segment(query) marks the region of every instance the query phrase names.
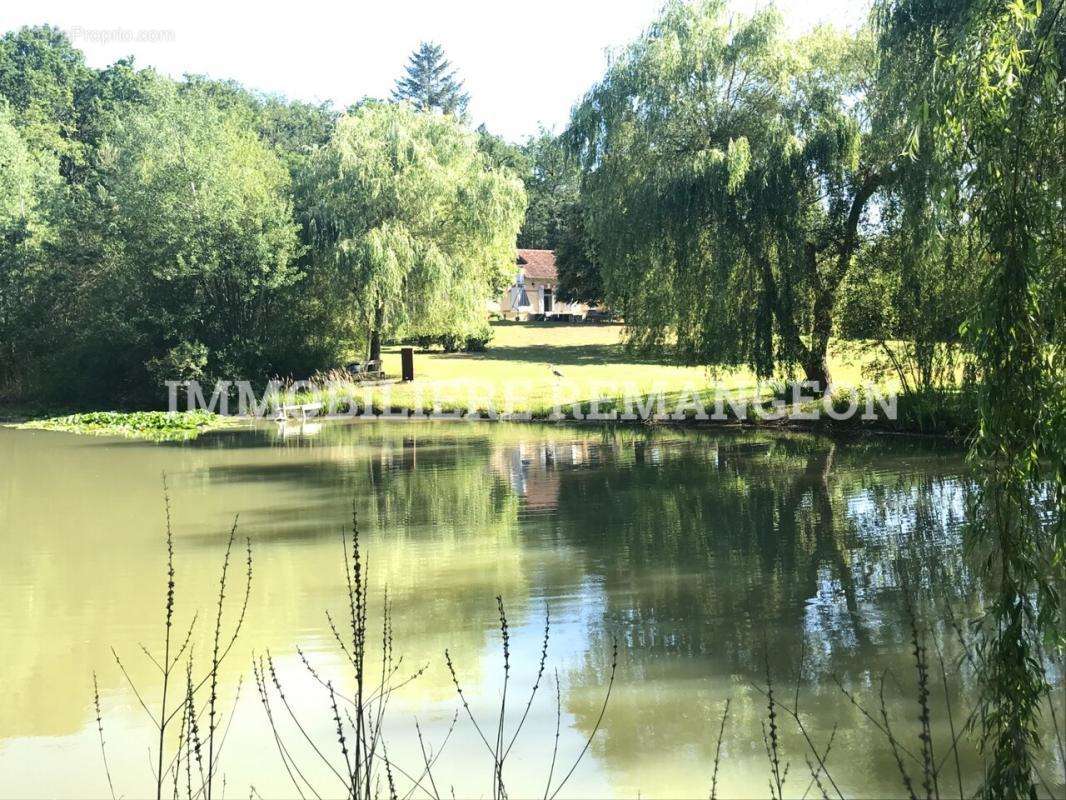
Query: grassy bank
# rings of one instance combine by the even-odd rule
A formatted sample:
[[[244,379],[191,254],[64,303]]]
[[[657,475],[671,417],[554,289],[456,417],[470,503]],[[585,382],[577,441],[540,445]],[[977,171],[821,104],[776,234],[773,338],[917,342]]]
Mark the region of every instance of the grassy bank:
[[[497,322],[491,346],[485,352],[465,353],[415,351],[415,381],[365,385],[342,383],[297,393],[295,402],[322,404],[318,413],[349,413],[353,405],[361,412],[369,408],[378,413],[464,413],[473,409],[484,415],[491,411],[540,420],[573,416],[575,408],[581,415],[639,415],[641,405],[676,422],[704,424],[696,415],[725,416],[731,421],[832,430],[871,430],[942,435],[963,439],[972,427],[972,409],[963,395],[938,393],[898,397],[896,419],[834,419],[825,413],[820,400],[789,406],[789,418],[759,413],[758,405],[768,412],[775,397],[791,401],[791,395],[780,396],[781,384],[759,381],[750,369],[719,370],[670,364],[667,359],[635,354],[624,348],[622,325],[605,325]],[[831,407],[841,413],[855,397],[864,411],[875,356],[851,343],[838,343],[830,349],[830,367],[838,390]],[[392,377],[401,373],[399,346],[383,351],[384,370]],[[898,389],[896,380],[880,380],[873,390],[887,394]],[[823,412],[817,422],[801,418],[817,408]],[[732,408],[746,400],[747,412]]]
[[[363,406],[400,411],[465,411],[471,408],[528,415],[536,419],[548,418],[557,407],[576,405],[587,413],[593,400],[602,399],[600,411],[623,410],[622,398],[626,395],[642,398],[663,394],[669,414],[685,399],[697,400],[710,410],[719,399],[768,399],[773,392],[748,369],[720,370],[671,364],[668,359],[630,353],[624,346],[622,324],[518,323],[494,322],[494,338],[485,352],[463,353],[418,350],[415,355],[415,380],[408,383],[389,383],[377,385],[346,385],[299,394],[299,401],[335,406],[345,397],[355,397]],[[831,367],[840,385],[861,385],[864,365],[841,353],[831,353]],[[400,347],[390,347],[383,351],[383,367],[393,377],[401,373]]]
[[[608,417],[664,415],[676,422],[706,424],[697,418],[702,408],[709,416],[723,411],[730,421],[836,430],[879,430],[946,435],[962,439],[972,427],[972,408],[963,395],[899,396],[897,420],[832,419],[823,413],[818,421],[759,416],[755,406],[770,404],[779,388],[759,380],[749,369],[720,370],[671,364],[667,358],[633,354],[625,348],[621,324],[494,323],[492,344],[483,352],[453,353],[431,350],[415,351],[415,380],[404,383],[394,379],[401,373],[400,347],[392,346],[383,351],[383,367],[391,379],[373,384],[353,384],[342,371],[315,381],[316,389],[299,391],[285,402],[322,404],[313,415],[378,412],[462,415],[473,409],[480,414],[510,414],[518,418],[551,419],[560,410],[566,416],[598,414]],[[28,427],[84,433],[113,434],[160,440],[187,439],[212,428],[240,423],[240,417],[219,417],[208,413],[122,412],[69,413],[43,409],[24,410],[23,419],[5,419]],[[830,349],[830,367],[836,383],[844,392],[834,400],[835,409],[845,409],[850,401],[849,387],[862,387],[873,370],[867,356],[859,355],[857,347],[840,344]],[[789,408],[792,415],[809,412],[820,403],[806,402]],[[877,388],[887,393],[898,388],[891,382],[881,382]],[[748,411],[738,411],[732,404],[748,403]]]

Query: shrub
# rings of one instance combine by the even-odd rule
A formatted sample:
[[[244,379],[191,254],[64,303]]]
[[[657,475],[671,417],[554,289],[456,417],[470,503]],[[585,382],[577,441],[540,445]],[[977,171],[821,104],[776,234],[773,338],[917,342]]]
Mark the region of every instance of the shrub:
[[[467,336],[464,348],[466,352],[484,352],[488,347],[491,342],[494,335],[494,329],[487,323],[473,333]]]
[[[446,353],[467,352],[485,352],[495,333],[487,321],[472,331],[450,331],[442,334],[413,336],[403,339],[401,343],[425,349],[435,346],[441,347]]]

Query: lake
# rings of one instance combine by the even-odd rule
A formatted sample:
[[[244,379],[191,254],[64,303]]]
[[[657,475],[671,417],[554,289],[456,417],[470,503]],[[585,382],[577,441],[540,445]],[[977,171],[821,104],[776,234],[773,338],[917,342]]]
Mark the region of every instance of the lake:
[[[547,607],[550,614],[549,666],[503,775],[512,797],[543,796],[556,730],[556,675],[559,687],[559,782],[595,727],[618,644],[617,677],[596,737],[560,796],[645,797],[708,796],[724,702],[732,701],[720,755],[718,796],[766,796],[769,771],[763,732],[768,672],[779,702],[798,702],[807,733],[822,748],[833,735],[827,766],[846,796],[905,796],[894,757],[884,737],[837,686],[837,679],[879,720],[881,685],[895,736],[919,753],[917,692],[910,640],[912,615],[929,634],[934,749],[943,754],[972,707],[973,687],[956,631],[977,609],[979,586],[961,551],[970,488],[962,453],[945,445],[886,439],[845,442],[810,435],[723,431],[714,433],[494,423],[357,421],[283,430],[275,426],[211,433],[191,442],[162,444],[0,428],[0,623],[5,634],[0,679],[0,795],[7,797],[109,797],[92,699],[93,671],[97,676],[110,769],[118,795],[142,796],[154,791],[149,752],[153,729],[110,652],[113,646],[144,697],[158,697],[161,678],[139,646],[160,650],[166,586],[163,475],[169,487],[175,551],[177,631],[200,612],[191,642],[198,660],[209,651],[218,577],[233,516],[253,548],[253,582],[245,625],[221,672],[219,690],[228,728],[220,768],[230,795],[295,796],[252,679],[252,657],[269,654],[309,735],[332,753],[337,745],[329,698],[301,664],[297,649],[338,688],[352,682],[325,615],[345,619],[344,533],[355,507],[371,588],[371,649],[379,647],[382,592],[388,588],[394,644],[404,674],[426,668],[391,698],[385,731],[390,759],[409,773],[422,765],[414,724],[417,718],[428,747],[439,748],[460,706],[443,654],[448,649],[474,716],[494,735],[504,674],[496,596],[503,597],[509,624],[508,739],[537,673]],[[441,795],[488,796],[493,765],[474,727],[462,714],[433,769]],[[782,758],[790,761],[785,794],[817,796],[796,723],[780,711]],[[322,795],[337,796],[339,787],[291,726],[283,734]],[[944,770],[942,787],[979,782],[976,756],[969,744]],[[244,569],[243,550],[234,557],[224,625],[236,615]]]

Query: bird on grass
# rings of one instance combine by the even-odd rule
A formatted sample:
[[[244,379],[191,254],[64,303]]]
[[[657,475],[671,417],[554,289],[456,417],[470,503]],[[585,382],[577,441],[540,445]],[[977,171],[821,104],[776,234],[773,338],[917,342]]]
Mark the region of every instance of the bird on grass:
[[[553,375],[558,378],[563,378],[564,376],[554,365],[548,364],[549,368]]]

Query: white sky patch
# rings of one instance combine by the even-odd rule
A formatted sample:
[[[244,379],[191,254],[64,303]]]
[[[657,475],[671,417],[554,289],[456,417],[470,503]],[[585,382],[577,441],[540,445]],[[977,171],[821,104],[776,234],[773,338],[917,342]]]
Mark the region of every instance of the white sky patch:
[[[656,16],[663,0],[451,0],[396,0],[389,2],[306,3],[294,6],[196,0],[149,3],[138,0],[86,3],[82,0],[38,0],[33,3],[6,3],[0,6],[0,32],[45,22],[77,34],[75,40],[91,67],[102,67],[131,54],[139,66],[151,66],[172,77],[193,73],[236,80],[250,88],[310,101],[330,100],[339,109],[364,96],[387,97],[414,47],[423,39],[440,42],[467,85],[472,121],[516,142],[536,132],[539,123],[558,130],[565,124],[572,106],[603,73],[608,50],[620,48],[637,36]],[[781,0],[778,4],[792,33],[801,33],[821,21],[854,28],[866,17],[867,0]],[[745,14],[768,4],[733,0],[738,13]]]

